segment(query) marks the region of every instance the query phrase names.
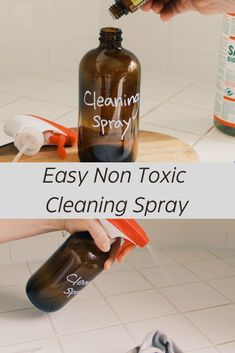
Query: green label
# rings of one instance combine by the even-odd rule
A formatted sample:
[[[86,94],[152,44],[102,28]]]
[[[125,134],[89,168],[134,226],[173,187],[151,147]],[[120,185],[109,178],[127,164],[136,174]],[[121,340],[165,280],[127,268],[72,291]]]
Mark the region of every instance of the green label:
[[[229,45],[228,49],[228,53],[227,60],[228,62],[235,63],[235,47],[233,45]]]

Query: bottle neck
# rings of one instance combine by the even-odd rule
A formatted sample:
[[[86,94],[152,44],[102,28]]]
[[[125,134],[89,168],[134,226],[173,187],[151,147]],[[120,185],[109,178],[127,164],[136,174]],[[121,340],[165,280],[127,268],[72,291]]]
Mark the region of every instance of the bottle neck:
[[[121,0],[116,0],[114,5],[112,5],[109,9],[111,15],[115,20],[120,18],[124,15],[127,15],[129,13],[129,9],[125,6],[123,4]]]
[[[99,41],[100,39],[100,48],[115,49],[121,49],[122,47],[122,31],[119,29],[117,28],[107,27],[101,29],[100,34]]]

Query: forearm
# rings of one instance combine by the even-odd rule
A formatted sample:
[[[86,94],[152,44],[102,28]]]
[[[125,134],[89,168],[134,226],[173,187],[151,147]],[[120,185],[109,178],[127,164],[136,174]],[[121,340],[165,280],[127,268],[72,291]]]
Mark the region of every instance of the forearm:
[[[56,220],[0,220],[0,243],[2,243],[10,241],[29,237],[41,234],[58,230],[62,230],[62,221]]]

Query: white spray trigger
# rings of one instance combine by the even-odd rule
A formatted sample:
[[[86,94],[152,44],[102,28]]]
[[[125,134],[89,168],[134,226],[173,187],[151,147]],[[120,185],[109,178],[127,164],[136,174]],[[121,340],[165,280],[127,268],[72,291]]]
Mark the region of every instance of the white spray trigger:
[[[99,220],[99,221],[103,227],[105,229],[108,236],[112,241],[112,242],[116,240],[116,238],[120,238],[125,239],[134,244],[135,244],[131,239],[122,232],[116,227],[108,221],[106,220]]]
[[[24,150],[23,154],[30,156],[37,154],[40,150],[41,148],[44,144],[44,136],[42,132],[41,132],[37,129],[33,127],[25,127],[24,129],[15,136],[15,140],[14,144],[16,148],[20,151]]]

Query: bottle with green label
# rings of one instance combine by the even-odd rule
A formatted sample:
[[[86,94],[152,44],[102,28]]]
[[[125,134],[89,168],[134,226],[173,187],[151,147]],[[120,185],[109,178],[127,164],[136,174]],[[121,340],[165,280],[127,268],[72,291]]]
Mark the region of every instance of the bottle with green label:
[[[235,136],[235,14],[227,14],[224,15],[222,31],[221,46],[219,57],[219,61],[216,90],[215,108],[214,115],[214,123],[217,128],[221,131],[225,133],[230,135]]]
[[[109,10],[112,16],[116,19],[118,19],[124,15],[126,15],[130,13],[132,13],[138,10],[141,6],[145,4],[148,0],[115,0],[115,4],[111,6]]]

